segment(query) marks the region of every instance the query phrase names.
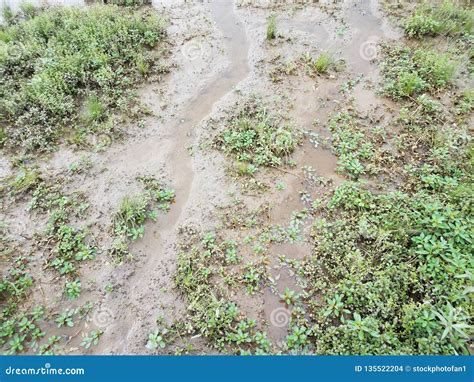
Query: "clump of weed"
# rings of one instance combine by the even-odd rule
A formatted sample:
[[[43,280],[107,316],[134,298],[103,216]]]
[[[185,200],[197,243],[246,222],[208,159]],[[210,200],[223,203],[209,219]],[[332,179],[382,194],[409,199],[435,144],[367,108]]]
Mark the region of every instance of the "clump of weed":
[[[39,170],[35,168],[22,167],[17,175],[11,179],[8,183],[7,188],[9,189],[12,196],[18,196],[22,195],[31,190],[39,183],[41,179],[41,175]]]
[[[122,202],[116,214],[115,213],[113,222],[114,228],[114,234],[117,236],[121,236],[130,237],[132,241],[136,240],[144,235],[144,222],[150,218],[155,219],[156,217],[155,213],[149,209],[150,198],[144,194],[139,194],[134,196],[125,198]]]
[[[307,75],[313,76],[325,74],[329,72],[330,70],[339,71],[341,70],[344,64],[344,60],[336,60],[332,52],[322,51],[315,59],[310,52],[306,52],[299,57],[299,63],[305,68]]]
[[[144,236],[145,228],[145,222],[150,219],[157,220],[157,214],[153,207],[157,206],[161,210],[167,213],[170,208],[170,204],[174,201],[175,194],[174,191],[163,186],[159,181],[152,177],[138,177],[139,181],[144,185],[145,191],[130,197],[124,198],[118,210],[114,215],[113,220],[113,231],[115,238],[114,243],[109,251],[110,255],[119,261],[123,260],[124,256],[128,254],[128,241],[134,241]]]
[[[333,57],[328,53],[322,53],[314,60],[313,65],[314,71],[317,73],[323,74],[327,72],[332,64],[334,63]]]
[[[136,6],[140,6],[150,4],[153,2],[150,0],[112,0],[108,3],[120,6],[129,6],[127,7]]]
[[[28,2],[25,2],[20,5],[20,7],[21,11],[26,18],[29,19],[35,17],[38,12],[38,10],[33,4]]]
[[[276,17],[273,13],[268,19],[267,24],[266,36],[267,40],[271,40],[275,39],[277,35],[276,28]]]
[[[382,47],[385,57],[381,65],[384,80],[383,85],[383,92],[391,97],[395,99],[399,99],[412,96],[430,90],[442,89],[450,84],[454,76],[456,68],[456,64],[452,58],[448,53],[441,53],[435,50],[427,50],[421,49],[411,50],[410,48],[402,46],[397,46],[391,47],[387,45]]]
[[[267,277],[266,266],[262,263],[247,263],[244,269],[244,272],[242,276],[242,281],[246,287],[246,292],[251,295],[256,293],[261,290],[265,283]]]
[[[2,9],[2,14],[3,18],[7,23],[8,24],[12,23],[15,18],[15,15],[13,11],[9,5],[7,4],[3,4]]]
[[[22,298],[25,298],[29,292],[30,287],[33,285],[33,279],[28,270],[29,259],[23,256],[19,256],[13,260],[11,265],[7,270],[0,283],[0,294],[2,297],[1,311],[0,316],[3,320],[9,317],[14,313],[15,313]]]
[[[214,141],[217,148],[232,156],[236,160],[245,164],[245,172],[252,175],[258,166],[274,167],[281,166],[288,162],[290,155],[301,141],[301,134],[295,129],[287,124],[282,124],[276,117],[269,114],[268,110],[259,105],[257,100],[247,101],[239,111],[228,120],[228,124],[223,132],[218,135]]]
[[[194,231],[190,231],[178,257],[178,266],[175,278],[175,285],[179,292],[185,297],[188,304],[186,326],[209,340],[214,347],[223,352],[228,351],[235,353],[268,353],[270,346],[265,333],[256,331],[256,323],[244,317],[235,303],[229,300],[226,285],[231,280],[231,267],[239,262],[235,252],[236,248],[234,243],[222,239],[212,232],[201,235]],[[244,278],[254,291],[256,285],[254,277],[249,275],[261,272],[253,265],[248,264]],[[224,280],[217,276],[227,274]]]
[[[89,260],[93,259],[97,249],[89,245],[86,241],[88,234],[86,231],[74,228],[65,224],[61,224],[48,235],[47,241],[55,243],[55,244],[51,250],[47,265],[57,271],[61,275],[77,275],[78,270],[76,264],[77,262]]]
[[[313,233],[316,257],[304,266],[309,273],[317,267],[325,270],[312,277],[314,288],[320,291],[325,290],[323,279],[338,280],[332,284],[330,299],[337,299],[337,305],[328,300],[327,311],[320,318],[320,323],[314,335],[316,352],[327,354],[392,354],[398,352],[405,354],[455,354],[459,352],[467,353],[468,340],[471,329],[468,319],[469,299],[465,291],[470,281],[462,276],[469,268],[468,252],[465,247],[473,239],[466,230],[473,216],[452,197],[459,185],[448,183],[431,191],[424,190],[411,195],[396,192],[377,196],[355,184],[347,184],[338,188],[329,204],[329,218],[315,221]],[[446,322],[459,324],[459,332]],[[458,237],[460,231],[463,238]]]
[[[5,135],[4,144],[12,149],[37,150],[51,150],[53,145],[64,134],[80,128],[88,128],[88,124],[102,119],[110,112],[116,110],[129,114],[129,110],[135,110],[131,105],[134,85],[139,81],[140,74],[136,64],[138,58],[154,59],[145,53],[163,38],[164,30],[161,21],[153,16],[134,14],[124,9],[106,5],[83,8],[59,7],[49,8],[22,20],[13,21],[1,31],[7,46],[7,54],[0,57],[0,112]],[[79,112],[84,104],[87,116],[83,121]],[[95,93],[94,97],[87,96]]]
[[[85,117],[88,122],[91,122],[98,121],[104,117],[105,109],[104,105],[103,105],[95,95],[91,95],[93,96],[89,96],[85,102]]]
[[[99,329],[95,329],[97,330],[92,330],[89,334],[83,335],[83,339],[81,343],[81,347],[82,345],[85,349],[89,349],[92,346],[97,346],[101,337],[103,333],[103,331]]]
[[[474,23],[474,12],[470,9],[465,9],[460,6],[455,4],[451,1],[445,1],[439,5],[430,4],[426,3],[416,8],[412,15],[408,18],[404,24],[405,33],[410,37],[419,38],[426,35],[435,36],[441,34],[454,36],[466,33],[471,33]]]
[[[73,281],[67,282],[65,287],[67,296],[71,299],[76,299],[78,298],[80,294],[82,289],[80,280],[75,280]]]
[[[352,115],[347,112],[341,112],[333,116],[329,122],[329,129],[332,135],[331,139],[334,152],[339,157],[338,164],[338,171],[348,175],[352,178],[357,178],[365,174],[374,174],[381,170],[377,162],[383,160],[382,155],[379,149],[383,142],[383,137],[374,129],[371,130],[361,125],[356,116]],[[388,151],[384,156],[389,155]]]
[[[443,116],[441,104],[431,98],[427,94],[423,94],[413,99],[413,103],[401,108],[398,120],[401,126],[401,132],[397,138],[397,142],[400,150],[406,154],[416,152],[418,156],[422,155],[432,148],[438,138],[442,133],[438,126],[440,122],[443,123]]]

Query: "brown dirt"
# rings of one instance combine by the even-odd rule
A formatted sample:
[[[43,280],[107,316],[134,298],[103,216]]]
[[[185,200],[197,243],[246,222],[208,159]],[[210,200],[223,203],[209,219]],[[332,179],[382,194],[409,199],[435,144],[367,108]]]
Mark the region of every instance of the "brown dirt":
[[[157,316],[163,315],[168,322],[181,318],[185,306],[173,288],[173,277],[176,267],[178,228],[190,224],[204,231],[216,225],[215,208],[230,201],[229,192],[239,195],[240,186],[226,175],[227,158],[203,145],[216,133],[210,127],[219,125],[238,101],[256,92],[270,103],[277,104],[295,126],[314,133],[319,137],[317,147],[307,139],[294,155],[296,167],[285,172],[274,170],[263,173],[262,178],[271,189],[257,197],[240,195],[243,201],[250,206],[268,202],[272,206],[268,224],[287,225],[293,212],[305,208],[298,191],[306,190],[316,196],[329,191],[344,180],[336,171],[337,159],[324,142],[330,135],[327,128],[328,120],[342,102],[354,96],[355,106],[363,116],[389,117],[394,106],[376,95],[374,87],[378,80],[376,42],[382,39],[398,39],[400,35],[380,12],[377,1],[366,0],[272,9],[262,1],[257,8],[241,0],[238,6],[229,1],[196,2],[174,1],[156,1],[153,6],[170,20],[168,31],[171,44],[170,60],[175,66],[162,82],[149,84],[141,90],[141,99],[155,114],[146,120],[143,129],[131,125],[125,140],[113,142],[105,151],[89,154],[94,164],[86,173],[72,176],[66,186],[69,191],[82,191],[91,203],[90,214],[84,218],[101,247],[106,248],[111,242],[110,219],[123,197],[138,192],[136,176],[146,174],[165,179],[176,192],[176,201],[168,214],[160,214],[156,223],[147,223],[144,237],[130,247],[134,259],[116,267],[104,253],[80,271],[84,290],[77,304],[93,300],[94,309],[86,323],[67,332],[72,337],[80,330],[100,327],[105,331],[100,343],[90,351],[99,354],[146,354],[145,343],[149,332],[153,330]],[[310,247],[304,240],[290,244],[269,247],[269,266],[276,285],[253,297],[239,292],[235,298],[249,316],[263,319],[267,324],[270,339],[277,345],[284,339],[288,325],[288,312],[278,296],[286,287],[300,291],[294,275],[277,261],[277,254],[299,260],[311,254]],[[344,59],[346,66],[343,71],[313,78],[302,72],[284,77],[281,82],[273,83],[268,74],[276,57],[282,62],[300,57],[305,51],[316,54],[328,50],[338,59]],[[77,161],[85,153],[64,147],[40,165],[44,172],[52,176],[64,173],[71,162]],[[63,306],[62,290],[53,279],[37,274],[39,288],[35,296],[45,296],[45,302],[56,310]],[[4,220],[27,222],[20,228],[21,234],[38,230],[45,222],[34,220],[25,212],[26,201],[6,209]],[[318,175],[331,181],[326,185],[310,188],[304,183],[303,166],[311,166]],[[276,12],[279,37],[275,44],[265,40],[266,20],[271,11]],[[0,156],[0,177],[13,173],[10,161]],[[78,346],[81,338],[78,334],[67,343],[71,353],[84,352]],[[360,76],[360,81],[348,93],[341,92],[341,86]],[[115,287],[112,293],[104,293],[104,286],[110,283]],[[195,339],[198,351],[206,351],[202,341]],[[276,181],[286,184],[285,190],[275,190]],[[41,253],[37,253],[36,264],[41,264]],[[51,326],[49,333],[59,332]]]

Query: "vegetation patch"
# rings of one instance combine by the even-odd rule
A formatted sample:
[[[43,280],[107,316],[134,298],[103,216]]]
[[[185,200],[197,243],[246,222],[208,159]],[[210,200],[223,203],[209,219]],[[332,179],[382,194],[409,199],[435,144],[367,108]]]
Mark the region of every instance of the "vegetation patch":
[[[23,196],[33,189],[41,180],[41,175],[39,170],[35,167],[31,167],[23,166],[19,170],[16,176],[11,177],[5,180],[0,188],[0,192],[3,191],[8,191],[8,194],[15,199]]]
[[[234,243],[221,239],[211,232],[200,237],[196,232],[190,232],[193,241],[187,240],[188,244],[184,246],[178,257],[178,267],[175,279],[176,288],[185,297],[188,304],[186,321],[190,329],[208,339],[211,344],[218,350],[240,354],[260,354],[269,353],[270,345],[265,332],[259,331],[256,327],[256,322],[245,317],[239,310],[238,305],[228,298],[228,283],[232,274],[232,265],[239,263],[238,259],[235,255],[236,248]],[[245,285],[252,288],[258,284],[259,277],[253,267],[249,265],[243,277]],[[225,275],[223,279],[219,275]]]
[[[216,147],[239,162],[245,164],[247,167],[252,166],[256,169],[261,166],[266,167],[276,167],[284,165],[288,163],[290,156],[302,139],[301,134],[296,129],[289,125],[281,122],[277,117],[270,114],[267,109],[261,106],[258,100],[253,99],[242,106],[236,114],[229,118],[226,128],[216,137],[214,142]]]
[[[277,37],[276,24],[276,17],[275,15],[271,15],[268,19],[266,34],[267,41],[268,40],[272,40],[276,38]]]
[[[404,25],[405,33],[410,37],[420,38],[424,36],[449,35],[454,36],[471,33],[474,23],[474,14],[472,10],[461,7],[455,4],[451,1],[444,1],[441,5],[426,3],[416,8],[412,15],[405,21]]]
[[[315,351],[320,354],[445,354],[468,353],[468,340],[473,331],[469,323],[469,314],[472,261],[469,248],[472,242],[472,206],[461,197],[466,187],[473,186],[466,172],[461,172],[456,183],[434,188],[421,186],[413,195],[398,192],[377,196],[350,182],[338,188],[329,203],[326,218],[314,220],[313,233],[316,256],[302,267],[302,272],[311,277],[311,295],[321,294],[328,296],[325,310],[318,308],[313,312],[318,318],[313,332]]]
[[[421,48],[413,50],[407,47],[401,45],[395,46],[384,45],[382,49],[385,56],[381,64],[382,76],[384,79],[383,88],[383,92],[394,99],[400,99],[413,96],[428,91],[435,91],[447,87],[452,81],[454,77],[456,69],[456,63],[449,53],[442,53],[435,50],[426,50]]]
[[[382,164],[387,165],[393,159],[391,154],[387,152],[383,152],[379,149],[384,142],[384,130],[380,127],[374,127],[371,129],[362,126],[360,121],[354,116],[347,112],[340,112],[330,119],[329,128],[332,134],[331,138],[333,149],[339,158],[338,163],[338,171],[352,178],[357,178],[362,175],[367,174],[375,174],[382,170]]]
[[[150,219],[155,221],[157,217],[156,207],[165,212],[169,211],[171,203],[173,203],[175,195],[174,191],[165,187],[158,181],[151,177],[139,177],[140,182],[144,185],[145,191],[136,195],[130,197],[126,197],[122,202],[118,210],[113,217],[113,233],[115,238],[114,243],[108,253],[117,261],[122,261],[125,256],[129,255],[128,246],[128,242],[135,241],[143,236],[145,232],[145,222]]]
[[[332,75],[341,71],[345,65],[344,60],[336,58],[333,53],[327,51],[323,51],[316,56],[306,52],[296,58],[287,60],[286,62],[281,62],[279,55],[271,61],[277,61],[277,64],[269,71],[269,75],[272,82],[281,82],[284,76],[295,75],[300,72],[304,72],[311,77],[315,77],[328,75]]]
[[[112,6],[95,6],[89,8],[61,7],[49,8],[23,19],[11,19],[9,26],[2,26],[0,30],[4,49],[0,59],[0,119],[2,127],[3,144],[13,149],[21,147],[25,150],[51,150],[60,137],[82,128],[88,131],[100,131],[100,123],[106,120],[112,110],[126,112],[134,101],[133,88],[143,77],[141,67],[145,66],[152,70],[157,58],[151,50],[164,36],[163,23],[153,15],[140,15]]]

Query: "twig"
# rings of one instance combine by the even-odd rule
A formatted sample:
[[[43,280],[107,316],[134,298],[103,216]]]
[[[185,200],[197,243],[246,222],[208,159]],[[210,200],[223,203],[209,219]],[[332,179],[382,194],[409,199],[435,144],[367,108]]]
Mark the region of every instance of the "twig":
[[[301,180],[302,178],[298,175],[292,172],[279,168],[274,166],[275,167],[271,167],[273,168],[280,171],[294,176]]]

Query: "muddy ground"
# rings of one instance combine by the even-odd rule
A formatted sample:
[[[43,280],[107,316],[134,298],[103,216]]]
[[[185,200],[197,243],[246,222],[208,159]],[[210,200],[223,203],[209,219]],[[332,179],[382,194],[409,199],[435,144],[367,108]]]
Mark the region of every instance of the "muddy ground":
[[[45,219],[26,211],[27,199],[4,207],[2,219],[16,227],[13,233],[24,251],[33,253],[34,300],[40,299],[53,313],[91,301],[95,306],[85,319],[73,328],[59,329],[52,323],[43,328],[47,333],[65,336],[64,353],[85,353],[79,346],[82,332],[99,328],[105,331],[98,345],[86,352],[98,354],[148,354],[145,344],[158,316],[170,323],[183,317],[186,305],[174,287],[173,276],[176,270],[178,247],[183,227],[193,227],[203,232],[215,230],[221,223],[218,217],[220,208],[237,198],[251,209],[266,204],[270,207],[266,224],[288,226],[294,212],[306,207],[299,191],[309,192],[312,197],[324,196],[345,179],[335,171],[337,159],[329,147],[327,123],[332,113],[346,106],[356,110],[363,120],[387,127],[398,106],[377,95],[378,71],[378,42],[402,39],[402,33],[384,12],[377,0],[351,1],[272,6],[269,1],[242,1],[154,1],[153,8],[167,19],[169,51],[166,59],[173,69],[160,80],[144,84],[140,90],[141,101],[153,112],[141,126],[129,125],[123,138],[103,137],[107,147],[101,151],[79,150],[66,145],[40,162],[41,171],[49,177],[65,177],[64,187],[67,192],[82,192],[90,203],[89,213],[80,219],[81,224],[87,225],[99,248],[107,248],[111,242],[111,217],[123,198],[138,191],[137,175],[150,175],[163,180],[177,192],[169,213],[160,213],[156,222],[147,221],[144,236],[129,247],[134,258],[117,265],[104,253],[82,266],[80,272],[83,289],[80,298],[72,303],[65,298],[61,279],[43,268],[44,259],[41,249],[31,246],[31,235],[45,225]],[[231,160],[209,145],[232,109],[253,94],[257,94],[297,128],[307,133],[293,156],[294,166],[288,169],[265,169],[260,172],[259,180],[268,186],[265,192],[247,191],[240,180],[229,175]],[[287,287],[297,291],[302,290],[301,283],[290,269],[279,262],[279,254],[289,259],[301,259],[311,254],[311,246],[306,242],[307,226],[298,242],[270,246],[266,254],[268,268],[275,284],[250,297],[243,290],[232,296],[247,316],[257,319],[276,349],[287,334],[288,312],[278,295]],[[314,56],[327,51],[344,64],[342,68],[319,76],[310,76],[301,68],[288,75],[279,71],[286,63],[308,53]],[[270,42],[265,37],[268,16],[272,13],[276,15],[278,37]],[[90,159],[91,168],[79,174],[72,174],[67,168],[85,156]],[[189,336],[195,353],[213,352],[202,338]],[[0,173],[3,178],[15,173],[7,156],[0,159]],[[308,165],[323,182],[310,188],[307,183]],[[229,232],[230,236],[242,240],[243,233]],[[243,258],[257,260],[254,254],[247,253]],[[112,285],[111,292],[105,292],[105,285]],[[372,180],[374,190],[378,187],[377,180]]]

